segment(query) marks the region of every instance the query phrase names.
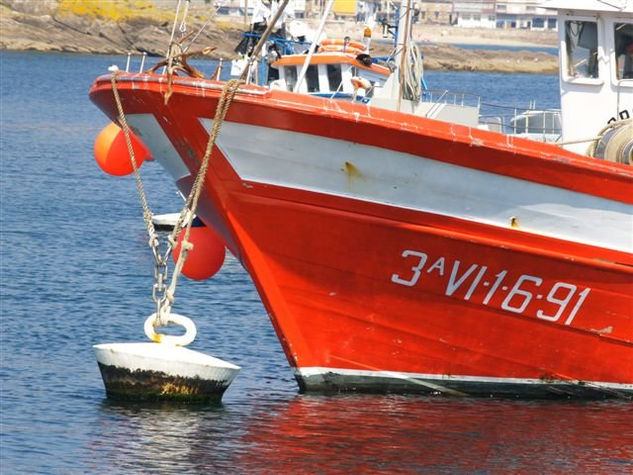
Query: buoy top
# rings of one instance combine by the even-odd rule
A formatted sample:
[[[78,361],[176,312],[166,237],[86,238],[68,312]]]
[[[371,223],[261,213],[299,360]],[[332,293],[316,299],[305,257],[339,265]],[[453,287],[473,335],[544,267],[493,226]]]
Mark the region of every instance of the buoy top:
[[[186,348],[172,345],[156,343],[110,343],[94,345],[93,347],[100,363],[112,366],[125,367],[132,370],[145,370],[154,371],[159,370],[168,374],[175,374],[186,377],[205,377],[208,370],[215,371],[219,368],[228,370],[239,371],[240,367],[217,358]]]

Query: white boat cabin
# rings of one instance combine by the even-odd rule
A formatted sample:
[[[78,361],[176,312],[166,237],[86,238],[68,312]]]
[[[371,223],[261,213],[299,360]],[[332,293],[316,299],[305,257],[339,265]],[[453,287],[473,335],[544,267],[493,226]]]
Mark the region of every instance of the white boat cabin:
[[[544,7],[558,9],[560,54],[559,65],[562,121],[562,142],[567,143],[566,148],[584,154],[588,148],[586,140],[598,135],[602,129],[610,123],[633,118],[633,0],[613,0],[606,2],[587,0],[552,0],[545,3]]]
[[[542,141],[555,142],[577,153],[629,163],[633,141],[633,115],[633,0],[548,0],[540,6],[557,10],[559,29],[559,74],[561,110],[536,110],[533,106],[525,110],[508,105],[482,104],[478,96],[427,89],[424,82],[421,64],[418,72],[405,77],[404,83],[422,83],[422,87],[410,98],[400,97],[402,84],[389,67],[371,61],[364,44],[347,39],[322,41],[317,52],[311,56],[303,80],[296,86],[308,54],[285,54],[271,64],[273,72],[268,81],[271,87],[325,97],[364,101],[374,107],[398,110],[412,114]],[[612,151],[605,150],[610,140]],[[397,56],[394,64],[400,64]]]
[[[360,61],[355,54],[339,52],[314,53],[306,71],[304,80],[300,84],[297,92],[329,97],[346,97],[361,96],[371,97],[375,88],[382,87],[391,73],[387,67],[373,63]],[[272,67],[278,70],[279,78],[271,82],[271,86],[291,91],[294,90],[306,57],[305,54],[285,55],[273,63]],[[363,80],[371,86],[359,88],[359,80]]]

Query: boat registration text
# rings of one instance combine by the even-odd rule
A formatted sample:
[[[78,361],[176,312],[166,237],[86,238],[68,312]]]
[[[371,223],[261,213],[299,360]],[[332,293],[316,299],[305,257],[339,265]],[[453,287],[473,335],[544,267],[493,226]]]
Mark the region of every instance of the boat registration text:
[[[405,265],[402,271],[391,275],[391,282],[402,286],[413,287],[429,279],[437,280],[446,296],[498,307],[505,311],[534,316],[539,319],[571,325],[591,291],[589,287],[581,288],[568,282],[553,282],[544,284],[544,279],[536,275],[522,274],[512,278],[507,269],[497,271],[476,263],[468,265],[458,260],[444,257],[430,258],[428,254],[420,251],[407,249],[400,253]]]

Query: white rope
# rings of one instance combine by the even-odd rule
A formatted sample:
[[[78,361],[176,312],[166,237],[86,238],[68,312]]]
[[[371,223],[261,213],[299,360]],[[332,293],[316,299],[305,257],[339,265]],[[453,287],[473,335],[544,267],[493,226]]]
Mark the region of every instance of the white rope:
[[[172,46],[174,40],[177,22],[181,5],[182,0],[178,0],[178,2],[175,15],[170,38],[167,51],[166,58],[169,58],[171,52]]]
[[[404,63],[403,80],[403,89],[402,94],[403,98],[416,102],[420,101],[421,95],[421,85],[423,74],[423,63],[420,51],[417,45],[412,40],[405,53],[407,57]]]
[[[179,33],[183,34],[185,33],[187,29],[186,20],[190,3],[190,0],[186,0],[185,8],[179,29]]]

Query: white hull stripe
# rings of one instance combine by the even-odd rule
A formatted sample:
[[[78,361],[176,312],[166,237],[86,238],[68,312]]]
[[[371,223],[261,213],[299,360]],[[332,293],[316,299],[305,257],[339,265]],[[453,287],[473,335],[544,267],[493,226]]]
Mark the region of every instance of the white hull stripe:
[[[343,376],[397,379],[403,379],[414,384],[418,384],[444,391],[453,391],[443,387],[442,383],[452,382],[475,383],[504,384],[543,385],[555,386],[561,384],[581,384],[588,388],[607,389],[611,390],[633,392],[633,384],[625,384],[606,382],[601,382],[570,380],[564,380],[548,381],[540,379],[520,378],[505,378],[478,376],[429,374],[386,371],[356,370],[322,367],[304,367],[294,369],[295,374],[304,378],[331,374]]]
[[[182,161],[177,151],[158,122],[153,114],[130,114],[126,116],[128,124],[149,148],[152,152],[153,158],[161,164],[176,181],[191,174],[188,169]]]
[[[307,134],[228,122],[224,122],[217,144],[239,176],[245,180],[410,209],[508,228],[513,217],[518,221],[519,229],[541,235],[626,252],[633,252],[633,205],[551,186],[459,166],[400,152],[388,151],[380,148]],[[203,124],[209,131],[213,121],[203,118]]]

